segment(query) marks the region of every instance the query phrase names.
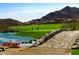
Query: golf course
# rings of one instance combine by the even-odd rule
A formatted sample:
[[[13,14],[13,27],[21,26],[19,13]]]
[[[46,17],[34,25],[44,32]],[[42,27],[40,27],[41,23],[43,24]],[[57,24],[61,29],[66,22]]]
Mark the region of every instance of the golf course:
[[[70,54],[73,55],[79,55],[79,7],[74,6],[74,8],[71,3],[71,6],[67,4],[65,6],[63,3],[62,7],[60,4],[47,4],[49,3],[43,4],[30,4],[32,3],[28,4],[27,3],[21,4],[23,3],[17,4],[18,3],[14,4],[9,4],[5,3],[7,4],[0,4],[1,5],[1,9],[0,13],[1,11],[0,24],[0,49],[1,55],[6,54],[6,55],[10,54],[14,55],[15,54],[20,55],[18,54],[28,55],[26,54],[31,54],[35,55],[34,54],[38,55],[38,54],[42,55],[42,54],[61,55],[67,55],[65,54],[70,55]],[[59,6],[56,6],[57,5]],[[6,6],[8,7],[5,7]],[[31,8],[28,8],[29,7]],[[9,52],[11,53],[8,53]]]
[[[62,24],[38,24],[40,25],[36,24],[31,25],[21,26],[11,26],[11,29],[19,31],[19,33],[18,31],[16,35],[27,36],[28,36],[32,37],[36,39],[37,38],[39,38],[45,34],[53,30],[60,29]]]
[[[19,31],[19,33],[18,31],[16,35],[21,36],[27,36],[31,37],[35,39],[37,39],[41,37],[47,33],[48,33],[54,30],[59,29],[61,28],[62,24],[63,23],[58,24],[36,24],[23,26],[11,26],[11,30],[12,29]],[[71,52],[73,55],[78,55],[79,54],[79,50],[77,49],[72,49]]]

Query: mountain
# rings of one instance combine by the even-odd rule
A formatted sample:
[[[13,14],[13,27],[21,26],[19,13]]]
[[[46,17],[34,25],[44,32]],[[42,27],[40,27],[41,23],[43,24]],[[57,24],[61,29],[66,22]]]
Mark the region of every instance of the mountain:
[[[8,18],[4,19],[0,19],[0,25],[8,25],[11,26],[9,25],[13,26],[18,25],[23,25],[32,24],[36,24],[40,23],[38,24],[45,23],[60,23],[66,21],[64,22],[75,21],[79,21],[79,8],[67,6],[62,9],[57,11],[51,12],[44,16],[38,19],[34,19],[30,21],[26,22],[23,23],[14,19]]]
[[[44,16],[39,19],[35,19],[31,21],[25,23],[27,24],[40,23],[54,23],[66,21],[74,21],[72,20],[76,21],[74,20],[79,21],[79,8],[67,6],[62,9],[54,12],[50,12],[50,13]]]
[[[0,25],[6,25],[13,26],[18,25],[22,25],[23,23],[14,19],[8,18],[4,19],[0,19]]]

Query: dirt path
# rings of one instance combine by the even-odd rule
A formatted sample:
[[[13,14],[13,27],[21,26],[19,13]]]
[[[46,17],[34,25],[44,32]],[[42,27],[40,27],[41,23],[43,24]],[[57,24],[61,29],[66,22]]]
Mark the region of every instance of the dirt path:
[[[70,53],[70,50],[68,49],[59,49],[47,48],[40,48],[34,47],[36,48],[18,48],[20,49],[16,48],[12,48],[8,49],[4,52],[0,52],[0,54],[5,55],[66,55]]]

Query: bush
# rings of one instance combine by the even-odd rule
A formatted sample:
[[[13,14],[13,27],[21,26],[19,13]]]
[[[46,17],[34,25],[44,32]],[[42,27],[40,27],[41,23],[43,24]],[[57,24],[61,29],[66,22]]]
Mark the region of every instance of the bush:
[[[79,30],[79,23],[77,22],[70,22],[66,23],[63,23],[61,29],[66,30],[73,30],[71,31],[75,30]]]

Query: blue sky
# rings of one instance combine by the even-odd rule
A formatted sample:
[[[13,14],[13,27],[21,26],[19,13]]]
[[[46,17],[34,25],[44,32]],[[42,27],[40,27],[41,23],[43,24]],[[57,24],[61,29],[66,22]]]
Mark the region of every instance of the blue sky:
[[[65,6],[78,7],[79,7],[79,4],[74,4],[62,3],[64,4],[60,3],[0,3],[0,18],[11,18],[24,22],[31,21],[29,20],[40,18],[43,16],[44,16],[49,13],[52,12],[57,11],[55,10],[59,10],[65,7]]]

